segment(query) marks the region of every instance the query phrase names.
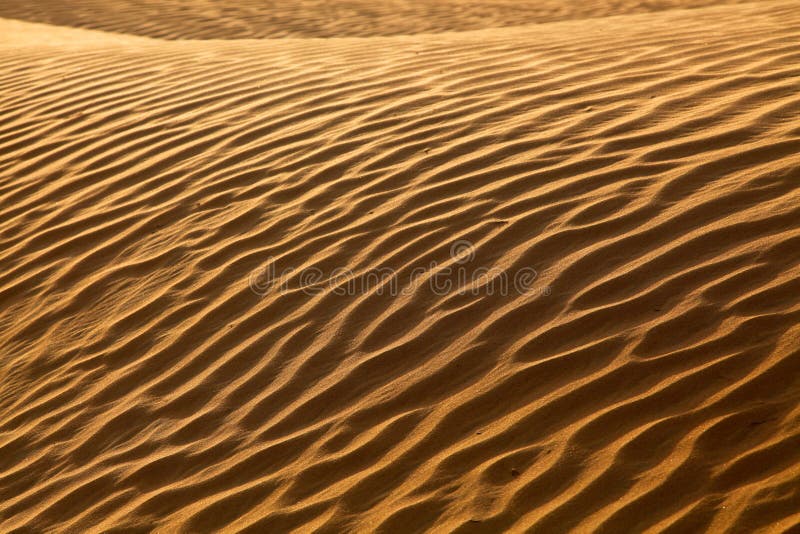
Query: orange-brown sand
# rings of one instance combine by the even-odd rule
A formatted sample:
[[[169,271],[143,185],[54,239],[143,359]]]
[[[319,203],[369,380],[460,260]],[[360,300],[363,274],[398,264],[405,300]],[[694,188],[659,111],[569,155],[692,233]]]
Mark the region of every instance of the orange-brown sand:
[[[0,532],[423,532],[800,532],[800,7],[796,0],[725,1],[304,0],[38,0],[0,3],[0,274]]]

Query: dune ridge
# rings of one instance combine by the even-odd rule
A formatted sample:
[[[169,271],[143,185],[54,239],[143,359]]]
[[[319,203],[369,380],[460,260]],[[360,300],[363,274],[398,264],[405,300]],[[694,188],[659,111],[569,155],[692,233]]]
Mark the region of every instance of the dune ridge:
[[[89,1],[47,46],[36,46],[42,26],[3,21],[22,35],[0,46],[0,448],[0,530],[210,532],[371,531],[796,532],[800,523],[800,16],[795,3],[781,0],[435,34],[307,39],[159,40],[89,31],[78,25],[175,38],[173,31],[122,27]],[[389,268],[406,281],[419,266],[435,272],[456,267],[537,271],[529,291],[501,295],[478,286],[441,295],[425,285],[403,296],[370,289],[340,295],[334,270],[345,267],[355,275]],[[259,278],[269,264],[292,269],[283,292]],[[321,291],[303,291],[302,269],[322,272]],[[453,243],[471,243],[469,262],[453,257]],[[471,29],[467,10],[450,30]]]

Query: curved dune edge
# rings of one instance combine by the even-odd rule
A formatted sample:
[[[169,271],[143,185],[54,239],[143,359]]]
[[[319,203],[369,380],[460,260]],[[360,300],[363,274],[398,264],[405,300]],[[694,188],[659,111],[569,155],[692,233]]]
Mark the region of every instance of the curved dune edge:
[[[0,49],[0,475],[0,530],[69,531],[420,531],[497,532],[502,530],[630,532],[789,531],[800,524],[800,72],[800,13],[793,2],[779,1],[467,33],[360,39],[136,43],[129,46]],[[334,270],[345,267],[355,276],[390,268],[405,282],[419,266],[458,286],[458,269],[536,270],[525,291],[501,293],[480,285],[440,294],[425,283],[404,295],[390,295],[385,285],[344,293]],[[265,280],[270,264],[290,272],[283,291]],[[454,246],[467,244],[467,257],[452,257]]]
[[[0,18],[0,47],[14,49],[21,48],[42,47],[76,48],[118,46],[141,46],[153,41],[148,38],[131,35],[120,34],[88,29],[67,27],[9,19]]]

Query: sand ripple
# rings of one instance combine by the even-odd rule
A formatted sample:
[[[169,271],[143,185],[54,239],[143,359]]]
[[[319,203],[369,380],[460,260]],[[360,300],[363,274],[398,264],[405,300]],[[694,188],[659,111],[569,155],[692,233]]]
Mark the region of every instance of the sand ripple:
[[[795,2],[778,1],[459,33],[362,39],[233,41],[81,40],[82,30],[63,30],[70,47],[0,46],[0,524],[2,531],[293,531],[591,531],[606,532],[791,531],[800,523],[800,14]],[[376,286],[343,292],[333,273],[343,267],[355,276],[389,268],[405,281],[421,266],[429,277],[448,268],[496,268],[506,273],[535,270],[524,291],[500,292],[478,285],[438,293],[426,284],[396,296]],[[292,269],[283,291],[260,277],[270,265]],[[316,281],[301,280],[306,272],[323,273]],[[453,243],[469,244],[453,258]]]
[[[59,25],[94,29],[168,39],[234,39],[296,37],[382,36],[474,30],[595,17],[745,3],[753,0],[414,0],[80,0],[55,2],[51,0],[25,0],[0,3],[0,17]]]

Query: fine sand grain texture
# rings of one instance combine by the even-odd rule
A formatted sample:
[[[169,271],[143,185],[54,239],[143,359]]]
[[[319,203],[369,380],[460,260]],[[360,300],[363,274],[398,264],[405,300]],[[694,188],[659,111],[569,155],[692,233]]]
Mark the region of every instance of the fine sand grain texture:
[[[0,532],[543,532],[800,532],[800,5],[794,0],[743,3],[694,0],[400,1],[38,0],[0,3],[0,118]],[[483,267],[497,276],[471,279]]]

